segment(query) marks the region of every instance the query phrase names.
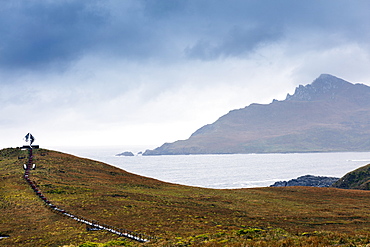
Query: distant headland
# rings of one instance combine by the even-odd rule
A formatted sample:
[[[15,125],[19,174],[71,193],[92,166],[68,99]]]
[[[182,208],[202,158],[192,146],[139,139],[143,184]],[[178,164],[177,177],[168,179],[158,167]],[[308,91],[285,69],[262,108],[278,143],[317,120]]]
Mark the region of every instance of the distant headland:
[[[171,143],[166,143],[153,150],[146,150],[143,155],[218,154],[253,153],[280,153],[303,152],[331,152],[364,151],[370,150],[370,87],[363,84],[354,84],[344,80],[328,74],[322,74],[310,84],[305,86],[301,85],[297,87],[293,95],[288,94],[284,101],[273,100],[271,104],[253,104],[241,109],[233,110],[221,117],[216,122],[204,126],[197,130],[186,140],[181,140]]]

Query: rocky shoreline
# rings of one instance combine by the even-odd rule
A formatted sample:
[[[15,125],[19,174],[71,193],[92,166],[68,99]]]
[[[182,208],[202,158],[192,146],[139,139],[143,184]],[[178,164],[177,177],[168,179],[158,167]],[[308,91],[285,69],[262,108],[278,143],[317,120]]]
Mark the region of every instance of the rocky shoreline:
[[[302,186],[321,187],[329,187],[334,183],[339,180],[339,178],[333,177],[316,176],[310,175],[306,175],[287,181],[280,181],[276,182],[272,185],[269,186],[272,187],[276,187],[297,186]]]

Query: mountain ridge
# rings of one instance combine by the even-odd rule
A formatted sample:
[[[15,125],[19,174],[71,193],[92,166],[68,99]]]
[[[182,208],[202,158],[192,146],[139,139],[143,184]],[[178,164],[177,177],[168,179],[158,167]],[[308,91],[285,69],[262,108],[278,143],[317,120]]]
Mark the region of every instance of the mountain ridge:
[[[331,92],[333,97],[335,93],[337,93],[338,89],[348,89],[352,84],[344,80],[328,74],[322,74],[310,84],[305,85],[307,86],[299,85],[296,89],[293,95],[288,94],[285,100],[292,100],[311,101],[317,96],[324,95]]]
[[[153,150],[147,150],[143,155],[205,154],[257,153],[314,152],[353,151],[366,151],[370,149],[370,100],[370,87],[363,84],[353,84],[344,80],[328,74],[322,74],[310,84],[298,86],[292,96],[288,94],[284,101],[273,100],[271,104],[251,104],[243,108],[230,111],[211,124],[206,125],[198,129],[186,140],[181,140],[171,143],[166,143]]]

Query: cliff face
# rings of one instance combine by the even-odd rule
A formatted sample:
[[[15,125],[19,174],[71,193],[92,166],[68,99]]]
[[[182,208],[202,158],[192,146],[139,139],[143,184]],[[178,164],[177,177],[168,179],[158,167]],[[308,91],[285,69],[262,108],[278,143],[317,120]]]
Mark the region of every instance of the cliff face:
[[[271,104],[252,104],[242,109],[232,110],[212,124],[203,126],[192,134],[189,139],[177,141],[173,143],[166,143],[153,150],[147,150],[143,155],[190,154],[206,154],[247,153],[292,152],[318,152],[341,151],[365,151],[370,150],[370,87],[362,84],[354,84],[330,75],[324,74],[310,84],[297,87],[293,95],[288,94],[285,100],[281,101],[274,100]]]

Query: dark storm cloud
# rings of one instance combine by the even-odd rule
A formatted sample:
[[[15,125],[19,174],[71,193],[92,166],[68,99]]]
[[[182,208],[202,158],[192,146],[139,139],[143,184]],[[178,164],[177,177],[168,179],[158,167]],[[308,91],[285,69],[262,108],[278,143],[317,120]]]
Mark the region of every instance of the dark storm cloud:
[[[312,45],[312,49],[317,49],[323,46],[330,46],[334,43],[347,42],[363,42],[369,38],[369,15],[370,1],[346,1],[336,0],[320,1],[316,0],[308,1],[283,0],[215,1],[196,0],[182,1],[177,0],[155,1],[111,1],[1,1],[2,7],[0,11],[0,67],[5,68],[45,69],[49,66],[63,67],[87,54],[97,54],[130,60],[139,60],[151,58],[160,59],[178,59],[184,56],[189,59],[216,59],[222,57],[245,56],[262,46],[282,41],[295,35],[301,37],[312,32],[320,32],[324,35],[336,34],[337,40],[326,40],[323,36],[321,42]]]
[[[155,18],[156,12],[160,13],[169,8],[166,4],[163,8],[153,6],[153,9],[148,10],[151,4],[146,6],[134,1],[12,1],[2,1],[2,7],[0,11],[0,64],[2,68],[11,69],[25,68],[32,69],[44,69],[50,66],[63,66],[89,53],[100,53],[110,56],[117,56],[126,59],[136,59],[151,55],[152,51],[157,51],[156,47],[161,43],[156,35],[160,31],[150,19]],[[144,12],[151,13],[144,17]]]
[[[204,33],[200,37],[193,45],[189,45],[186,50],[187,54],[191,57],[196,57],[202,59],[212,59],[220,57],[237,56],[246,56],[260,46],[272,44],[282,41],[291,39],[310,40],[310,35],[318,32],[321,36],[316,43],[310,43],[311,49],[318,49],[331,47],[340,43],[354,42],[367,43],[369,36],[369,26],[370,16],[367,14],[370,9],[370,2],[366,1],[358,1],[354,2],[346,1],[294,1],[286,0],[280,1],[266,0],[264,1],[236,1],[218,2],[219,4],[207,6],[204,15],[209,17],[209,28],[204,29]],[[331,40],[327,38],[335,34],[336,40]],[[308,49],[305,45],[302,49]]]
[[[88,2],[80,1],[3,1],[0,16],[0,30],[1,34],[0,45],[0,65],[4,68],[36,68],[45,64],[56,63],[61,63],[78,58],[87,49],[93,45],[95,37],[94,31],[102,27],[105,19],[104,13],[99,12],[89,8]]]

